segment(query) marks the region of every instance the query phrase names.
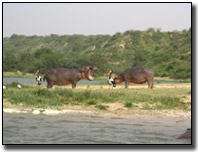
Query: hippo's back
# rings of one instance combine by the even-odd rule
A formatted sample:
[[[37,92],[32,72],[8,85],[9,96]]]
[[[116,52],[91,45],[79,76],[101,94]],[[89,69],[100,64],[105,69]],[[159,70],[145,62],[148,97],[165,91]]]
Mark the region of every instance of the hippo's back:
[[[136,80],[145,78],[143,79],[149,79],[153,77],[154,76],[154,72],[150,69],[142,67],[133,67],[135,68],[131,68],[127,69],[121,73],[122,77],[126,79],[131,79]]]
[[[54,68],[56,69],[52,69],[48,71],[45,75],[45,79],[47,79],[49,81],[60,81],[58,82],[62,81],[76,79],[78,76],[78,69],[74,69],[60,68]]]

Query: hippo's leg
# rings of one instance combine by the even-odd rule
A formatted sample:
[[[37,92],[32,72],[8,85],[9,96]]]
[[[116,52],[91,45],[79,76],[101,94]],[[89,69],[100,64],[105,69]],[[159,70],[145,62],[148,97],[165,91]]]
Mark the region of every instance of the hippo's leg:
[[[151,88],[151,84],[148,80],[147,84],[148,82],[148,88]]]
[[[53,84],[49,84],[48,82],[47,87],[48,88],[52,88],[53,86]]]
[[[127,81],[125,81],[125,88],[128,88],[129,84],[129,82]]]
[[[75,84],[73,81],[72,86],[73,89],[76,88],[76,82]]]
[[[152,89],[154,84],[153,85],[153,80],[148,80],[148,88]]]
[[[155,87],[154,86],[154,83],[152,82],[151,88]]]

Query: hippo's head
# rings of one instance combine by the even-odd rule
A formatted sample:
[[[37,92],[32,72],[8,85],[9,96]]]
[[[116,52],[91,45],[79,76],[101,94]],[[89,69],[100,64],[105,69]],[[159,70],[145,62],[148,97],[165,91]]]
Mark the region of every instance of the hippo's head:
[[[115,85],[116,84],[118,84],[124,81],[124,79],[120,76],[118,76],[114,78]]]
[[[93,75],[92,77],[92,72],[95,70],[97,70],[97,67],[87,67],[83,68],[79,71],[82,73],[83,77],[88,79],[90,81],[94,80]]]

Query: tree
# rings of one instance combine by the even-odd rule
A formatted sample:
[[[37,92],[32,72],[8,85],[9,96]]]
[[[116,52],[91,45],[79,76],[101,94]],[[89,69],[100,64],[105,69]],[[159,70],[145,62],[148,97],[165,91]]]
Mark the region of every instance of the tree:
[[[15,71],[17,67],[17,63],[16,56],[13,54],[9,53],[5,53],[3,56],[3,71]]]

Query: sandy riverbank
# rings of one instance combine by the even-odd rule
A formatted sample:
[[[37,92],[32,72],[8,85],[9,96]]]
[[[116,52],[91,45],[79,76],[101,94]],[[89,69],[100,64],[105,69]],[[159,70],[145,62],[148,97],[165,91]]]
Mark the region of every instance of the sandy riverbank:
[[[64,106],[61,110],[49,109],[42,109],[30,107],[25,107],[22,105],[13,105],[8,102],[4,99],[3,106],[3,111],[6,113],[29,113],[36,114],[53,115],[72,114],[81,114],[90,116],[105,117],[109,117],[117,119],[126,118],[175,118],[177,117],[182,118],[187,118],[191,119],[191,111],[177,110],[179,109],[171,110],[135,110],[129,109],[123,106],[123,104],[119,103],[113,103],[105,104],[109,106],[110,107],[106,110],[101,110],[97,109],[93,106],[86,107],[81,105],[75,106]]]
[[[22,104],[14,105],[16,104],[11,104],[7,99],[3,99],[3,111],[7,113],[22,113],[43,114],[50,115],[67,114],[69,113],[74,114],[81,114],[85,115],[102,117],[123,118],[161,118],[172,117],[191,118],[191,111],[182,110],[175,108],[176,109],[166,110],[145,110],[141,109],[141,103],[139,104],[134,104],[140,109],[132,109],[125,107],[123,102],[122,101],[110,103],[103,103],[103,105],[107,105],[109,107],[105,110],[102,110],[95,107],[95,105],[91,105],[87,106],[82,104],[83,105],[66,105],[62,106],[60,110],[47,108],[48,109],[37,108],[31,107],[27,107]],[[191,88],[191,84],[189,83],[187,84],[156,84],[154,89],[169,88]],[[104,89],[109,89],[109,85],[91,85],[89,86],[85,85],[78,85],[76,89],[78,90],[85,89],[91,90]],[[131,85],[130,84],[129,89],[147,89],[147,85]],[[185,95],[184,101],[183,99],[182,102],[187,103],[191,103],[191,95]],[[113,90],[119,89],[123,89],[124,85],[119,85]],[[64,88],[70,88],[71,90],[71,86],[64,86]],[[56,85],[53,89],[57,88],[57,86]]]

